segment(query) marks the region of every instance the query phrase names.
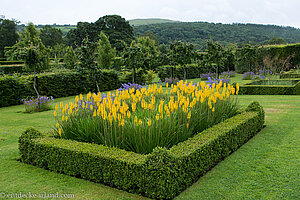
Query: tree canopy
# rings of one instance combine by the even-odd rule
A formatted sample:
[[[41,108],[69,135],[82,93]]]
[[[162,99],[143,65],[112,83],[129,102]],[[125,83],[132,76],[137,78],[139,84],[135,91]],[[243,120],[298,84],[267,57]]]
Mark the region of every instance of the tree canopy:
[[[99,34],[102,30],[107,37],[108,35],[112,47],[117,49],[117,51],[121,51],[125,47],[126,43],[128,46],[134,38],[133,29],[130,25],[129,22],[120,16],[116,15],[107,15],[100,18],[94,23],[82,22],[78,22],[77,28],[69,31],[66,37],[69,45],[75,46],[79,46],[82,42],[84,38],[88,37],[91,42],[96,42],[99,38]]]
[[[18,35],[16,32],[16,25],[17,25],[15,21],[7,19],[4,19],[4,17],[0,17],[0,57],[3,57],[4,55],[4,49],[6,46],[10,46],[14,45],[17,41],[18,39]]]
[[[61,44],[63,41],[62,35],[62,31],[58,29],[54,28],[49,25],[45,25],[40,31],[41,32],[40,36],[42,41],[44,45],[49,47],[53,47],[58,44]]]
[[[241,47],[243,43],[247,43],[251,41],[255,44],[265,44],[273,37],[280,37],[288,43],[293,43],[300,42],[300,29],[289,27],[284,27],[272,25],[246,24],[223,24],[219,23],[197,22],[182,22],[178,23],[172,23],[154,24],[148,25],[134,26],[134,31],[136,36],[144,35],[145,33],[150,32],[155,34],[160,43],[166,44],[170,44],[176,41],[180,41],[192,43],[196,49],[206,50],[206,40],[211,39],[215,41],[219,41],[222,45],[226,45],[228,43],[237,43]]]

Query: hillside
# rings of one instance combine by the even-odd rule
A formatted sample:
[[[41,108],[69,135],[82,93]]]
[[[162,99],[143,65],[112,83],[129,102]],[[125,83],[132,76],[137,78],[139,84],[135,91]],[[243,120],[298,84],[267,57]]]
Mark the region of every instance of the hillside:
[[[252,43],[259,44],[263,44],[267,41],[274,37],[278,37],[283,38],[286,42],[291,43],[295,43],[300,42],[300,30],[292,27],[286,27],[271,25],[249,24],[223,24],[219,23],[197,22],[181,22],[177,23],[171,23],[157,24],[134,26],[135,36],[141,35],[145,32],[150,32],[155,33],[160,43],[168,44],[173,41],[178,40],[193,43],[197,49],[203,49],[205,45],[207,40],[211,38],[224,44],[231,43],[235,43],[240,44],[251,41]]]
[[[169,23],[175,23],[180,21],[176,21],[167,19],[153,18],[149,18],[151,19],[138,19],[128,20],[131,26],[135,26],[146,25],[154,24]]]

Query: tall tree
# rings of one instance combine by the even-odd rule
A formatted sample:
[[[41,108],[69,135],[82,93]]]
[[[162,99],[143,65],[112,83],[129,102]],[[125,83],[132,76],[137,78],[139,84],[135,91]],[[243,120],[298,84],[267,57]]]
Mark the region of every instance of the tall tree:
[[[112,48],[108,38],[105,34],[101,31],[98,42],[97,43],[97,62],[99,67],[103,69],[109,69],[111,66],[113,59],[116,55],[116,53],[115,48]]]
[[[219,78],[220,71],[222,70],[223,65],[222,61],[224,50],[224,49],[221,44],[212,40],[207,40],[207,45],[208,59],[211,64],[215,63],[217,65],[216,68],[217,78]]]
[[[158,58],[158,49],[156,41],[147,36],[141,36],[137,38],[136,43],[137,46],[140,47],[141,53],[141,65],[144,70],[148,69],[152,69],[153,70]]]
[[[175,64],[184,66],[184,79],[186,79],[186,65],[191,63],[192,60],[194,56],[193,47],[193,45],[192,44],[188,44],[180,41],[177,41],[177,42],[170,44],[170,51],[171,61]]]
[[[77,62],[77,57],[74,50],[71,46],[70,46],[66,48],[66,51],[64,57],[64,63],[66,68],[70,69],[74,69]]]
[[[67,37],[68,43],[74,47],[81,44],[84,38],[88,37],[91,42],[96,42],[99,38],[99,34],[102,30],[108,37],[113,48],[120,52],[125,48],[125,44],[129,45],[134,38],[133,29],[130,25],[129,22],[120,16],[116,15],[107,15],[100,18],[94,23],[82,22],[78,22],[77,28],[68,32]]]
[[[62,35],[62,31],[60,29],[54,28],[49,25],[45,25],[40,31],[41,32],[40,36],[42,41],[45,46],[49,47],[53,47],[58,44],[61,44],[63,41]]]
[[[4,16],[1,16],[0,19],[0,57],[3,57],[4,55],[4,48],[8,46],[12,46],[16,43],[18,39],[18,35],[16,32],[16,21],[10,20],[8,19],[4,19]]]
[[[143,62],[142,61],[142,52],[141,47],[138,46],[135,40],[133,41],[132,41],[130,46],[125,48],[123,55],[123,59],[125,60],[125,64],[128,69],[132,69],[132,82],[135,83],[136,77],[136,69],[140,68],[141,67]]]
[[[25,32],[20,34],[21,39],[14,45],[12,49],[14,51],[8,52],[11,54],[11,58],[16,59],[21,59],[25,61],[25,68],[29,70],[34,72],[34,88],[37,94],[37,96],[39,96],[38,89],[37,91],[36,84],[36,72],[39,72],[49,66],[49,49],[46,48],[43,44],[39,36],[39,32],[36,29],[33,23],[29,23],[25,28]]]
[[[97,66],[96,59],[96,45],[94,42],[90,42],[88,38],[85,38],[82,43],[81,47],[77,48],[76,51],[79,61],[79,69],[78,67],[79,72],[88,74],[94,81],[95,87],[95,92],[100,92],[100,91],[96,76],[99,70],[98,71],[99,67]]]

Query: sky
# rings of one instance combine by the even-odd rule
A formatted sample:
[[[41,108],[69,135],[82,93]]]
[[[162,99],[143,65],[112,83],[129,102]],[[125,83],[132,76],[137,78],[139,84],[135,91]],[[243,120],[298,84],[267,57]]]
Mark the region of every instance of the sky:
[[[187,22],[201,21],[230,24],[233,23],[245,23],[270,24],[300,28],[300,0],[180,0],[108,0],[32,0],[0,0],[0,15],[4,15],[8,19],[15,19],[25,24],[32,22],[35,24],[77,24],[77,22],[94,22],[102,16],[116,14],[121,16],[127,20],[134,19],[159,18],[175,20]]]

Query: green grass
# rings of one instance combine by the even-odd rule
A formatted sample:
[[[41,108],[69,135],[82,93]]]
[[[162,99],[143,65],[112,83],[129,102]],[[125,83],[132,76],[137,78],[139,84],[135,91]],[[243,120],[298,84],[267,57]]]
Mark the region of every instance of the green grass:
[[[239,97],[240,104],[245,106],[254,100],[258,101],[264,106],[266,113],[266,127],[247,143],[212,169],[186,190],[174,199],[230,199],[297,199],[298,191],[300,183],[299,171],[300,167],[300,96],[278,96],[274,95],[270,96],[265,95],[263,96],[246,95]],[[18,138],[27,127],[33,126],[42,131],[50,130],[54,123],[53,110],[39,113],[29,114],[22,113],[24,106],[20,105],[10,107],[0,108],[0,192],[11,193],[49,193],[74,194],[76,199],[146,199],[146,198],[115,189],[110,187],[61,174],[56,173],[18,162]],[[56,99],[56,103],[62,101],[66,103],[75,98],[73,97]],[[240,78],[236,78],[241,84]]]

